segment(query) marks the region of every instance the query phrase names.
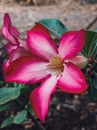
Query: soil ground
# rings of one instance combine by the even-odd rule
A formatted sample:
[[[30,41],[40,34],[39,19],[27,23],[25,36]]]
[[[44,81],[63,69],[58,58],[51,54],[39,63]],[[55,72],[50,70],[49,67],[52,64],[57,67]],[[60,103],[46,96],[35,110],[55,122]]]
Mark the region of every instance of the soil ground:
[[[82,28],[93,30],[96,28],[96,22],[95,18],[97,17],[97,4],[93,4],[83,3],[83,5],[82,5],[77,2],[70,0],[65,1],[65,0],[60,1],[54,5],[51,1],[50,5],[42,3],[42,4],[31,5],[27,5],[25,6],[17,3],[13,1],[7,3],[2,0],[1,0],[0,7],[0,29],[3,23],[3,17],[5,12],[9,13],[11,17],[13,25],[17,27],[20,32],[22,38],[26,38],[26,31],[32,28],[32,27],[36,21],[41,19],[44,18],[57,18],[61,20],[68,28],[70,30],[74,30]],[[67,94],[59,92],[57,92],[52,96],[52,101],[46,121],[42,124],[46,130],[97,130],[97,103],[95,102],[89,102],[85,94],[79,95],[75,95]],[[29,118],[28,123],[19,125],[13,125],[1,130],[40,130],[40,129],[34,120]],[[11,115],[14,110],[14,112],[20,110],[19,106],[18,106],[17,102],[12,102],[13,106],[14,107],[10,109],[5,112],[0,114],[0,124],[10,113]],[[0,45],[3,46],[5,42],[1,37],[1,41]],[[92,22],[95,21],[95,23]],[[3,50],[2,53],[4,53]],[[54,104],[52,103],[55,102]]]

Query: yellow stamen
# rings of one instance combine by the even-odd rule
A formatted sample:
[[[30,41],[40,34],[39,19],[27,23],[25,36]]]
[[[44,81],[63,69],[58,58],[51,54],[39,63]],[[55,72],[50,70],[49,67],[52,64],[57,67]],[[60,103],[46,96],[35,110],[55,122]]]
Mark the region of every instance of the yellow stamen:
[[[50,59],[49,64],[48,66],[51,71],[52,71],[54,75],[56,75],[60,74],[63,70],[64,68],[62,60],[59,56],[55,56],[57,57],[52,57],[54,58]]]

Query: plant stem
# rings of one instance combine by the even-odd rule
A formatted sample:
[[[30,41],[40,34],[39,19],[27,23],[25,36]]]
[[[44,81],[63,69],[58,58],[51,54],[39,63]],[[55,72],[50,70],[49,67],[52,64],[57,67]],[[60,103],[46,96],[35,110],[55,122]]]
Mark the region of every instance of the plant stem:
[[[40,128],[39,130],[46,130],[38,120],[34,117],[33,117],[30,115],[33,119],[35,122]]]

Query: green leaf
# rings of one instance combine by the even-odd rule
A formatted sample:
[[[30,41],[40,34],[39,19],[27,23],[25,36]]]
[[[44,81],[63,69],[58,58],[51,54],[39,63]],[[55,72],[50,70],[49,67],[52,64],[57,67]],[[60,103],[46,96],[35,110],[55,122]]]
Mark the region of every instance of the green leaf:
[[[57,39],[61,37],[62,34],[68,31],[68,29],[66,27],[60,20],[52,18],[51,19],[47,18],[48,19],[43,19],[38,21],[37,23],[41,24],[47,28],[51,34],[55,36]]]
[[[89,85],[88,94],[87,95],[89,100],[92,101],[97,101],[97,86],[95,86],[95,81],[93,81],[93,78],[90,78],[89,81]],[[96,82],[97,82],[97,81],[96,80]]]
[[[0,105],[4,104],[19,97],[20,93],[20,90],[17,88],[0,88]]]
[[[93,54],[94,55],[94,59],[96,59],[97,61],[97,46],[95,46],[95,50]]]
[[[13,122],[14,117],[10,117],[6,119],[5,119],[1,125],[1,129],[2,128],[8,127],[7,126],[12,124]]]
[[[19,124],[23,122],[26,118],[27,112],[28,111],[24,110],[22,111],[18,114],[16,115],[13,121],[15,124]]]
[[[91,77],[93,88],[94,86],[97,90],[97,74],[94,70],[93,73],[94,74],[92,79]]]
[[[0,112],[1,112],[5,110],[11,106],[12,105],[6,104],[5,105],[1,105],[0,108]]]
[[[20,89],[24,88],[25,85],[24,84],[20,84],[15,82],[13,84],[14,87],[18,87]]]
[[[20,89],[24,89],[25,87],[24,86],[26,85],[22,84],[18,84],[18,88]]]
[[[33,111],[30,103],[28,103],[27,108],[28,111],[32,117],[34,116],[34,112]]]
[[[0,80],[0,86],[3,87],[5,83],[4,81]]]
[[[97,33],[92,31],[86,31],[86,42],[84,47],[82,51],[82,52],[85,57],[89,57],[95,55],[96,52],[97,54]]]

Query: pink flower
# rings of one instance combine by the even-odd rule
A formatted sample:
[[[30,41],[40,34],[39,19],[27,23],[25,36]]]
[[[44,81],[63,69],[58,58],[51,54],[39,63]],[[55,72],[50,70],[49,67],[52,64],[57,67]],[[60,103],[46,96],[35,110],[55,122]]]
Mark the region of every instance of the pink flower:
[[[19,35],[19,33],[17,29],[13,26],[12,25],[10,18],[10,16],[6,13],[5,12],[4,20],[4,24],[1,30],[2,35],[7,39],[8,43],[9,44],[5,45],[5,49],[6,49],[9,55],[9,59],[5,62],[6,65],[15,60],[23,55],[29,55],[31,54],[29,49],[28,48],[26,44],[27,43],[22,40],[21,39]]]
[[[52,93],[56,91],[56,88],[59,88],[61,91],[69,93],[78,94],[84,92],[88,87],[88,86],[82,73],[80,70],[79,65],[84,58],[80,56],[76,56],[76,54],[80,52],[82,49],[85,43],[86,36],[84,30],[67,32],[68,33],[64,33],[60,39],[59,46],[59,48],[56,47],[54,42],[46,28],[39,24],[36,24],[31,30],[27,32],[27,46],[31,52],[33,54],[31,55],[27,55],[23,54],[14,60],[8,65],[4,68],[4,72],[5,80],[9,82],[28,83],[35,83],[41,81],[41,83],[39,87],[35,88],[32,92],[30,96],[30,101],[34,112],[37,117],[42,121],[44,121],[47,113],[50,101],[50,97]],[[17,45],[16,41],[13,43],[13,40],[11,41],[10,37],[8,37],[8,40],[10,40],[10,44],[14,44]],[[15,38],[18,39],[17,37],[19,36],[15,35]]]

